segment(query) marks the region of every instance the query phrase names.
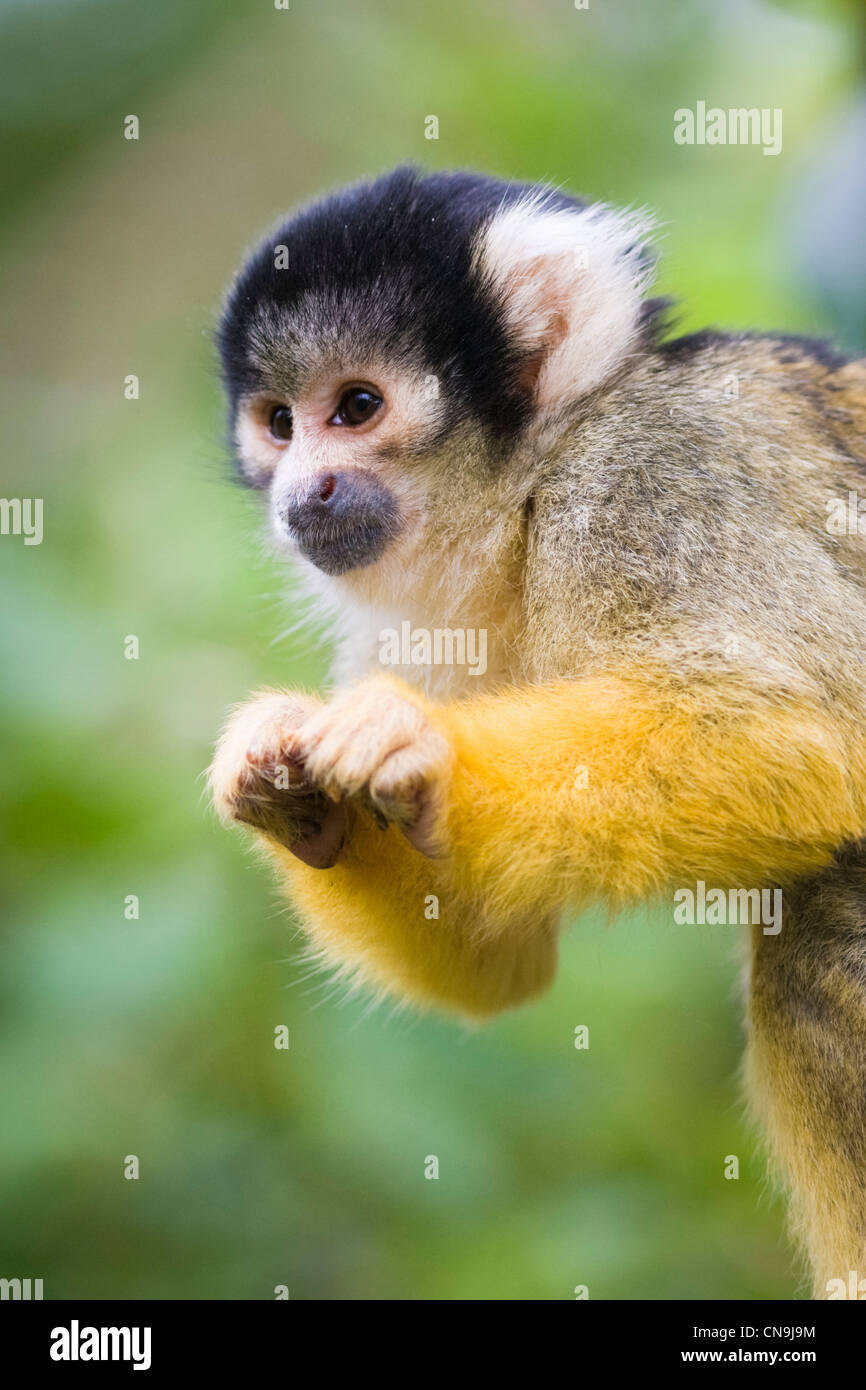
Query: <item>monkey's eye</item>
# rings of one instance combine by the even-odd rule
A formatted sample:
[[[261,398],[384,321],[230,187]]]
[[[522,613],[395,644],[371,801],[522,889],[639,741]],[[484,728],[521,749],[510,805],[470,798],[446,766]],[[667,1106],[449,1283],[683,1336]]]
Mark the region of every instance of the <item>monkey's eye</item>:
[[[278,441],[285,442],[290,440],[292,436],[293,421],[291,409],[287,406],[277,405],[272,408],[268,421],[268,428],[273,438]]]
[[[365,423],[379,410],[383,403],[382,398],[367,388],[353,387],[343,393],[336,412],[329,423],[333,424],[355,426]]]

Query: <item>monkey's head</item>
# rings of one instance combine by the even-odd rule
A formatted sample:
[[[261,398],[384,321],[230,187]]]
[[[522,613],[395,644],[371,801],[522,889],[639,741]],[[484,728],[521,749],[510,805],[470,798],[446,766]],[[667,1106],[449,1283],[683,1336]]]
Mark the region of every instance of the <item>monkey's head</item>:
[[[647,331],[643,292],[650,274],[639,219],[545,189],[464,173],[428,175],[400,169],[312,205],[281,225],[254,250],[229,294],[218,335],[240,473],[248,484],[269,493],[271,529],[280,544],[329,576],[378,578],[377,589],[397,587],[433,537],[470,531],[507,506],[517,513],[532,491],[532,467],[579,404],[621,368]]]

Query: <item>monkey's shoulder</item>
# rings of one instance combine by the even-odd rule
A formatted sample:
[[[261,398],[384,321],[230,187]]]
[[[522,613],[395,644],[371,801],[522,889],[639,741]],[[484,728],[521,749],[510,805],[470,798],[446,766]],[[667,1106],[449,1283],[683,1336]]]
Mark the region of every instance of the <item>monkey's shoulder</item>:
[[[819,436],[827,429],[835,435],[846,453],[866,463],[866,359],[844,355],[829,341],[801,335],[737,333],[704,330],[661,343],[650,359],[650,373],[657,381],[668,382],[673,390],[683,381],[697,388],[695,400],[705,405],[717,399],[728,411],[719,418],[735,431],[739,421],[746,425],[752,438],[763,413],[772,432],[787,421],[797,430],[812,425]]]
[[[747,508],[783,500],[785,512],[801,490],[808,505],[814,505],[820,492],[861,483],[866,475],[866,359],[848,358],[821,340],[781,335],[757,335],[706,330],[660,344],[631,362],[615,384],[585,408],[565,435],[546,473],[555,486],[575,501],[626,497],[629,503],[667,499],[659,512],[675,519],[678,498],[691,511],[712,506]]]

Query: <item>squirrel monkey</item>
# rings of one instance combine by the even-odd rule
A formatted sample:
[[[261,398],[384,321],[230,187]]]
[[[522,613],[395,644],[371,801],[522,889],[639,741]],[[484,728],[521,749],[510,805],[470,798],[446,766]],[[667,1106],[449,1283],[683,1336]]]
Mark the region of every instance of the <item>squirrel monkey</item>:
[[[663,303],[647,297],[653,271],[647,219],[555,192],[466,173],[425,175],[405,168],[316,203],[280,226],[253,252],[229,294],[218,337],[241,478],[265,495],[273,538],[292,558],[337,635],[333,690],[325,700],[300,691],[264,691],[232,713],[209,774],[219,813],[252,829],[272,856],[319,956],[383,992],[479,1020],[535,996],[552,981],[563,912],[601,899],[616,909],[692,886],[782,891],[782,930],[753,926],[748,1068],[751,1093],[793,1192],[796,1225],[812,1259],[816,1296],[866,1262],[866,503],[866,366],[807,339],[706,332],[665,340]],[[460,661],[460,641],[481,636],[486,660]]]

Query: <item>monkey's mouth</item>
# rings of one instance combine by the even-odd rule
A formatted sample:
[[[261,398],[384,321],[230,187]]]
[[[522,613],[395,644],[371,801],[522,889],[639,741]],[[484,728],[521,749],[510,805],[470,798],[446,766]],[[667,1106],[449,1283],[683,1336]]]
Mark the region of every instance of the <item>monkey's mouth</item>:
[[[287,503],[279,512],[280,521],[304,557],[326,574],[335,576],[375,563],[402,529],[399,507],[392,493],[371,474],[361,470],[326,474],[318,479],[304,498]]]

